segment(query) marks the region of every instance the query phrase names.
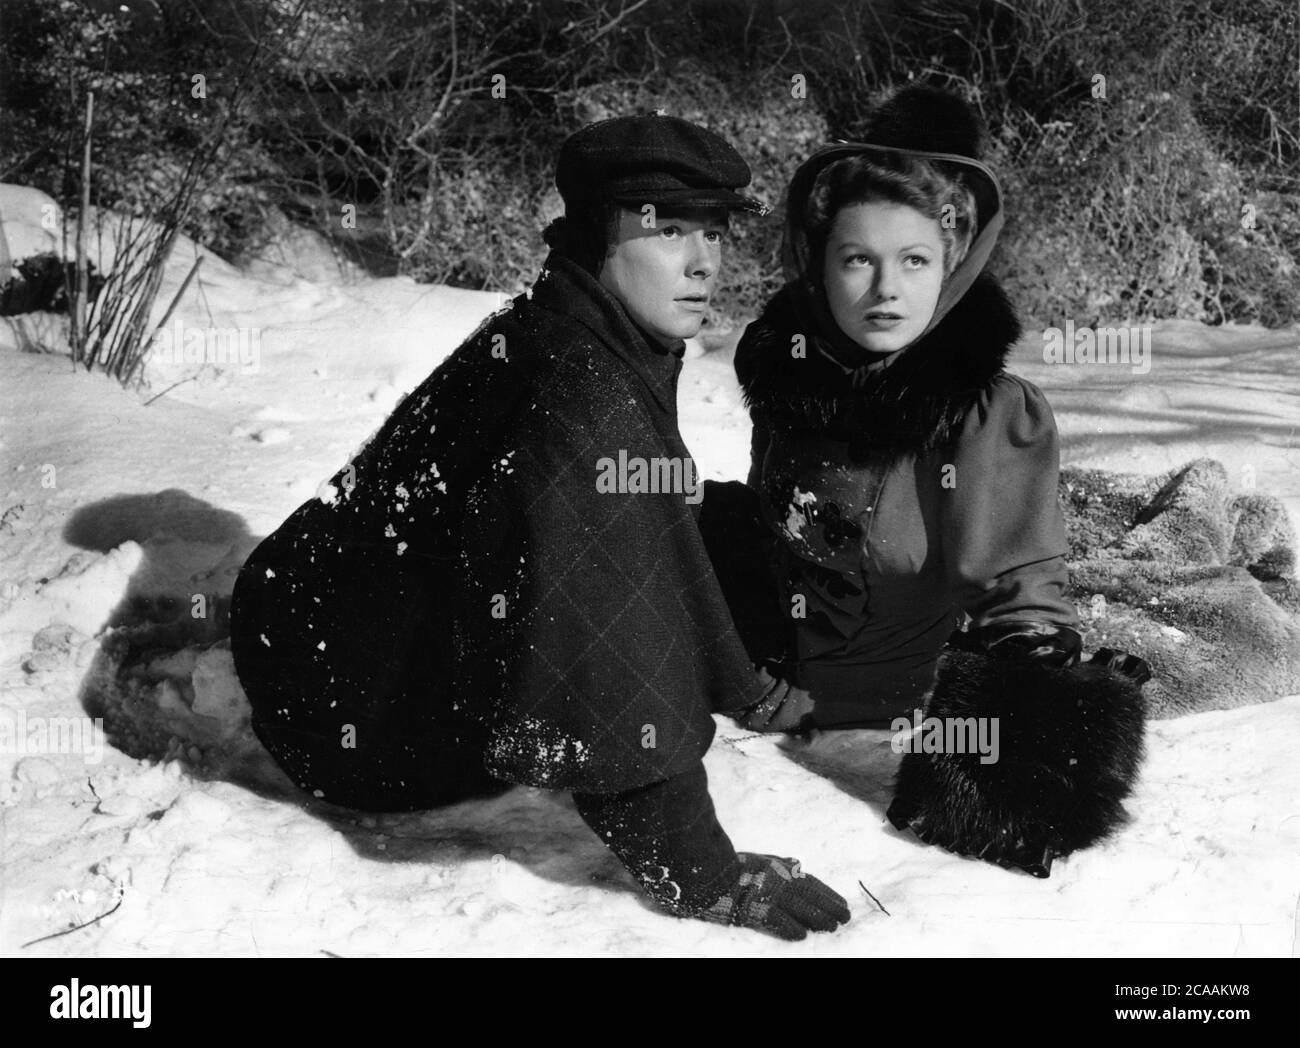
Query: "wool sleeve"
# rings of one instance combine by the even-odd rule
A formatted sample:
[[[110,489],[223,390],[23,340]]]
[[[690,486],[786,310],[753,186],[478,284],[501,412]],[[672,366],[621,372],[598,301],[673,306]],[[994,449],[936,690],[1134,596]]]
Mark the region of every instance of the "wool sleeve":
[[[986,648],[1007,641],[1037,646],[1033,637],[1077,649],[1077,615],[1064,593],[1068,582],[1066,533],[1058,495],[1059,469],[1059,438],[1050,405],[1038,387],[1015,376],[1002,375],[983,393],[967,415],[945,462],[935,464],[940,473],[940,534],[947,577],[956,605],[971,617],[970,633]]]
[[[673,913],[689,917],[707,909],[735,883],[741,868],[733,845],[717,820],[707,786],[707,776],[702,762],[691,769],[654,784],[614,794],[574,792],[573,797],[581,817],[655,901]]]

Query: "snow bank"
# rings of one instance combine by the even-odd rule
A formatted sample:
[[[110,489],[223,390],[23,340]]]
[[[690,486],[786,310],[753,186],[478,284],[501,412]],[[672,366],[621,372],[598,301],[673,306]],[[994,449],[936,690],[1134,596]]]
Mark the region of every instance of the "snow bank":
[[[52,198],[38,189],[0,182],[0,285],[17,276],[17,264],[29,258],[47,253],[62,257],[62,210]]]

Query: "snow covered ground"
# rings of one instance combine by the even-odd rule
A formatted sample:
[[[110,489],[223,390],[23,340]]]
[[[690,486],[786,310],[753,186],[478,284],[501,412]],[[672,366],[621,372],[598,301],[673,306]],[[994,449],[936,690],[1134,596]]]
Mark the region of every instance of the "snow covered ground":
[[[99,375],[73,371],[66,356],[19,353],[0,326],[0,733],[8,723],[11,743],[0,747],[0,953],[23,956],[585,954],[612,955],[1300,955],[1300,697],[1152,724],[1148,760],[1129,827],[1106,844],[1058,862],[1046,881],[956,857],[893,831],[884,818],[898,757],[886,732],[834,732],[801,742],[750,735],[724,720],[706,763],[721,820],[738,848],[793,856],[850,900],[854,920],[839,932],[788,945],[757,933],[668,918],[653,910],[561,794],[526,789],[432,813],[368,817],[298,797],[251,739],[218,612],[244,556],[343,463],[397,403],[502,297],[391,280],[310,281],[270,265],[246,275],[209,255],[177,314],[183,329],[238,328],[246,338],[244,357],[216,366],[154,361],[151,394],[182,382],[153,403]],[[1148,374],[1119,365],[1045,365],[1038,333],[1019,346],[1013,367],[1049,392],[1070,463],[1152,474],[1205,454],[1224,460],[1239,483],[1281,495],[1300,522],[1300,332],[1174,323],[1155,327]],[[749,428],[725,347],[691,354],[681,384],[682,430],[706,478],[744,477]],[[86,696],[107,694],[118,711],[149,710],[136,751],[22,752],[13,730],[81,716]],[[152,637],[160,646],[122,675],[121,637]],[[160,297],[165,302],[189,266],[178,256]],[[211,604],[209,619],[190,618],[195,593]],[[186,623],[169,649],[164,642],[171,619]]]

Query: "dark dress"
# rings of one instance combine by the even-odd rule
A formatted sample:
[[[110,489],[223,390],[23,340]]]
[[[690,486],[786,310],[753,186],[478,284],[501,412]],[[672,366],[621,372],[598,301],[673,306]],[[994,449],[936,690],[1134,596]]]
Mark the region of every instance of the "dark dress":
[[[750,484],[771,543],[773,581],[787,626],[789,671],[816,701],[814,723],[821,727],[887,722],[921,705],[934,680],[940,652],[953,633],[969,623],[969,637],[990,640],[1018,632],[1063,638],[1074,633],[1078,618],[1065,593],[1067,541],[1057,495],[1059,442],[1050,406],[1035,385],[1001,370],[1018,329],[1004,297],[991,278],[981,277],[937,327],[893,363],[856,379],[813,350],[805,359],[790,356],[791,339],[799,324],[780,294],[745,333],[735,363],[754,421]],[[909,418],[898,401],[927,404],[928,414]]]

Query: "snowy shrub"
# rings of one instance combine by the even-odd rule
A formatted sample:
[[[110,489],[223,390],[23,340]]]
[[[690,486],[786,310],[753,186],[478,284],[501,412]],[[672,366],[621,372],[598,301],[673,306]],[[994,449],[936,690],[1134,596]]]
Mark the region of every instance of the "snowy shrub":
[[[705,124],[733,142],[754,168],[754,192],[779,209],[771,219],[736,221],[717,309],[730,318],[753,314],[779,282],[780,197],[788,174],[821,140],[856,136],[862,116],[891,88],[918,78],[959,92],[986,118],[992,156],[1008,192],[1010,224],[996,265],[1030,318],[1147,319],[1170,316],[1285,324],[1300,316],[1295,268],[1300,262],[1300,102],[1293,75],[1300,36],[1295,0],[1151,0],[920,0],[907,4],[830,0],[754,4],[746,0],[398,0],[361,5],[345,0],[158,0],[144,8],[54,0],[7,0],[0,61],[9,74],[0,113],[0,179],[44,188],[67,207],[75,194],[74,154],[85,91],[97,92],[96,198],[103,205],[138,213],[166,193],[226,108],[227,89],[254,53],[270,66],[247,117],[231,120],[182,224],[182,232],[237,261],[261,251],[280,212],[313,228],[374,272],[512,293],[530,281],[545,253],[539,232],[561,208],[551,182],[556,151],[565,136],[593,118],[659,109]],[[208,76],[209,98],[193,98],[190,78],[196,69]]]
[[[706,125],[737,145],[755,172],[751,191],[776,207],[793,168],[825,139],[825,123],[813,102],[793,96],[787,72],[767,64],[741,71],[730,54],[707,61],[679,53],[703,46],[697,38],[684,43],[660,10],[651,21],[643,11],[619,20],[617,10],[597,0],[540,5],[514,0],[492,0],[463,7],[475,18],[458,24],[463,70],[455,76],[435,66],[423,93],[386,91],[379,106],[374,98],[384,71],[363,56],[392,47],[381,25],[369,24],[352,39],[347,62],[368,68],[342,83],[351,64],[332,71],[315,66],[311,74],[333,94],[336,103],[313,124],[300,118],[288,131],[284,170],[300,172],[294,193],[328,205],[311,211],[320,231],[339,239],[338,204],[348,202],[356,209],[353,251],[383,249],[388,259],[367,259],[372,268],[465,287],[518,292],[533,280],[546,254],[541,231],[564,207],[553,185],[555,157],[565,136],[594,119],[660,110]],[[736,220],[713,323],[751,316],[780,283],[780,217]],[[449,92],[444,118],[415,149],[405,128],[429,114],[422,100],[434,88]],[[429,23],[421,31],[430,54],[440,53],[451,23]],[[486,86],[499,70],[504,86],[501,98],[490,98]],[[594,31],[592,43],[574,50],[582,26]],[[315,148],[320,169],[314,176],[304,165]],[[660,44],[680,51],[674,61],[665,60]],[[506,12],[513,16],[508,37],[501,37]],[[299,71],[301,90],[310,81]]]
[[[1043,322],[1066,315],[1087,322],[1183,317],[1215,322],[1234,320],[1284,324],[1300,313],[1293,263],[1280,241],[1277,216],[1255,207],[1239,170],[1222,156],[1193,117],[1188,99],[1166,93],[1139,93],[1139,84],[1119,77],[1107,85],[1113,97],[1078,103],[1068,119],[1039,125],[1029,118],[1005,126],[993,149],[1008,197],[1008,221],[998,255],[1013,297],[1026,315]]]
[[[520,292],[534,280],[547,251],[541,234],[549,218],[561,212],[563,205],[549,180],[554,161],[552,157],[515,155],[508,163],[500,159],[468,159],[462,164],[443,167],[436,175],[436,191],[429,196],[427,215],[432,218],[427,232],[402,261],[401,270],[419,281],[483,290],[502,290],[512,294]],[[395,208],[399,228],[413,229],[421,218],[421,205],[411,204]]]
[[[129,213],[144,213],[174,192],[178,181],[211,131],[230,115],[232,81],[249,57],[229,28],[264,6],[251,0],[226,0],[205,12],[186,0],[163,0],[147,9],[106,4],[98,11],[74,0],[6,0],[0,58],[9,82],[0,109],[0,181],[16,181],[45,190],[66,205],[76,198],[76,167],[86,91],[96,94],[94,191],[98,203]],[[244,120],[226,122],[214,163],[209,166],[182,231],[224,254],[238,255],[256,234],[266,198],[260,184],[270,173],[270,161]],[[207,98],[194,98],[193,74],[204,75]]]
[[[310,225],[374,272],[477,288],[517,288],[534,275],[542,224],[535,217],[543,163],[554,160],[546,103],[565,76],[572,34],[583,27],[558,21],[550,7],[527,0],[478,0],[454,5],[426,0],[398,0],[382,6],[359,7],[348,0],[314,0],[280,55],[280,74],[257,127],[280,172],[272,181],[278,207]]]
[[[1291,189],[1299,188],[1293,172],[1300,157],[1300,97],[1294,76],[1300,37],[1300,11],[1292,0],[1256,0],[1248,5],[1231,0],[1169,0],[1149,5],[1117,0],[1104,0],[1096,16],[1100,24],[1108,24],[1123,40],[1159,41],[1153,73],[1187,84],[1195,118],[1226,156],[1234,162],[1278,174],[1291,173]]]

